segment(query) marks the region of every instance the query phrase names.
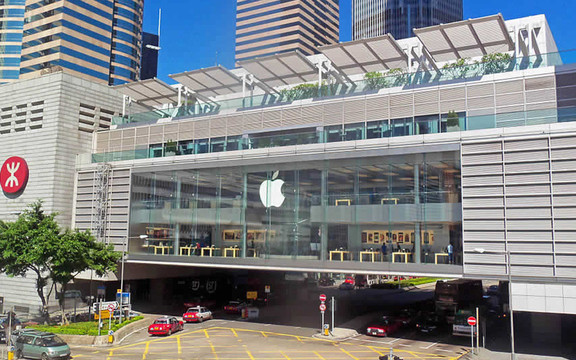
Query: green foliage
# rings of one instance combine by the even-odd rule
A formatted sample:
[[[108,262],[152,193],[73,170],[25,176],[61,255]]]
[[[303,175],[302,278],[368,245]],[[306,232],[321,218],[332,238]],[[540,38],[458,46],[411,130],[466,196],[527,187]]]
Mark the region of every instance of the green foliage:
[[[401,280],[400,282],[396,281],[388,281],[387,284],[396,284],[396,285],[400,284],[400,287],[415,286],[421,285],[423,284],[434,283],[439,280],[443,280],[439,278],[421,277],[423,278],[418,278]]]
[[[449,111],[447,115],[447,127],[458,127],[460,122],[458,114],[454,111],[452,110],[453,111]]]
[[[489,54],[483,56],[479,63],[483,65],[484,71],[485,74],[489,74],[500,73],[506,71],[510,65],[512,60],[512,56],[507,53],[495,53]]]
[[[376,90],[387,87],[388,83],[387,79],[386,79],[385,75],[379,72],[369,72],[364,75],[364,78],[366,82],[366,87],[370,90]]]
[[[33,325],[29,327],[41,331],[51,332],[57,334],[80,335],[98,336],[98,321],[92,321],[90,322],[85,322],[73,323],[66,325],[60,326],[38,325]],[[120,324],[117,322],[112,322],[112,330],[116,332],[119,329],[129,324],[144,318],[142,316],[138,316],[125,321]],[[101,334],[107,334],[108,327],[107,326],[107,320],[103,320],[104,324]]]
[[[165,151],[167,152],[171,152],[175,153],[177,150],[177,142],[170,139],[171,140],[167,140],[167,141],[165,144]]]
[[[317,97],[319,93],[318,83],[306,83],[304,84],[300,84],[293,87],[289,89],[285,89],[281,91],[282,96],[288,101]]]
[[[472,66],[469,62],[469,58],[462,58],[453,63],[446,63],[442,68],[444,72],[450,75],[454,78],[461,78],[465,77],[467,73],[471,70]]]
[[[403,70],[399,68],[393,68],[384,73],[378,72],[377,71],[365,73],[364,77],[366,84],[366,88],[370,90],[377,90],[388,87],[395,86],[402,86],[409,83],[408,74]]]
[[[90,233],[67,229],[62,230],[55,219],[56,213],[48,214],[44,213],[41,201],[37,201],[24,210],[15,222],[5,222],[0,225],[0,271],[10,276],[25,276],[27,272],[33,272],[36,277],[36,289],[45,309],[47,303],[44,288],[51,280],[54,285],[58,284],[63,291],[66,285],[80,272],[90,269],[94,270],[97,275],[102,276],[110,271],[114,271],[121,254],[114,251],[113,246],[97,242]]]

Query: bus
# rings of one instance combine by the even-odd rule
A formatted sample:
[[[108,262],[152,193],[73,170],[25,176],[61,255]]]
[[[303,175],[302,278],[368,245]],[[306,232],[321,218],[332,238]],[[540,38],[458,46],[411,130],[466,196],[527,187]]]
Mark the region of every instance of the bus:
[[[451,281],[437,281],[435,291],[435,303],[436,313],[440,316],[445,319],[448,324],[454,324],[457,310],[464,309],[472,309],[482,304],[483,298],[482,280],[471,280],[459,279]]]

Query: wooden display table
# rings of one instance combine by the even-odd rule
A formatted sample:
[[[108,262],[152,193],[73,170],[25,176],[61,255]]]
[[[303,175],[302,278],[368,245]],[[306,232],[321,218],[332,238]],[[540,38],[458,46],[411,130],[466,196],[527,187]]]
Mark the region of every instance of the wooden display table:
[[[350,251],[342,250],[332,250],[334,251],[330,251],[330,261],[334,261],[333,260],[334,255],[339,255],[340,257],[340,261],[344,261],[344,256],[348,254],[349,260],[353,260],[352,254]]]

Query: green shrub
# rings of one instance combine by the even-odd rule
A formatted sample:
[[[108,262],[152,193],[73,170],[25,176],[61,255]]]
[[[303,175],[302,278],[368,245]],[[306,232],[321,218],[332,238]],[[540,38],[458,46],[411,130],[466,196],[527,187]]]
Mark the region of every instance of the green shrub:
[[[98,321],[92,321],[90,322],[80,322],[62,326],[56,325],[57,326],[45,325],[35,325],[29,327],[31,328],[56,334],[77,335],[98,336]],[[131,319],[124,321],[120,324],[113,321],[112,330],[115,331],[133,322],[143,319],[143,316],[138,316]],[[107,319],[103,321],[102,334],[106,334],[108,329]]]

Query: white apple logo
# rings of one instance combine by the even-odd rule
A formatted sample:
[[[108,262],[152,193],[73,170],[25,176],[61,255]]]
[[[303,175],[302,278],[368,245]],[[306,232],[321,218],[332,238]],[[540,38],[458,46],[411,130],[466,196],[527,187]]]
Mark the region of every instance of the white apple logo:
[[[270,206],[279,207],[284,203],[285,197],[282,192],[282,188],[284,181],[280,179],[277,179],[279,171],[275,171],[271,180],[266,180],[261,183],[259,191],[260,197],[262,203],[265,207],[269,208]]]

